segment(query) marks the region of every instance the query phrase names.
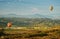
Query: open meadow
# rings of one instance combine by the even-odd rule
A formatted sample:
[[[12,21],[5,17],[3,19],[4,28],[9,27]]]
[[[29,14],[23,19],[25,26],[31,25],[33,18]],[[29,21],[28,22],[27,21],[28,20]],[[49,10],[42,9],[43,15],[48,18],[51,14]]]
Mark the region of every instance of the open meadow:
[[[37,27],[29,29],[27,28],[23,29],[25,28],[21,29],[10,29],[12,28],[5,29],[1,29],[0,32],[0,39],[60,39],[60,28],[59,30],[60,26],[58,27],[51,27],[46,29],[42,28],[40,31],[40,29],[36,29]],[[2,32],[2,30],[3,30],[3,31]]]
[[[0,39],[60,39],[60,20],[53,19],[43,18],[36,18],[38,19],[34,18],[35,19],[31,18],[0,18]],[[9,24],[10,23],[12,24]],[[10,26],[9,27],[9,25],[10,25]]]

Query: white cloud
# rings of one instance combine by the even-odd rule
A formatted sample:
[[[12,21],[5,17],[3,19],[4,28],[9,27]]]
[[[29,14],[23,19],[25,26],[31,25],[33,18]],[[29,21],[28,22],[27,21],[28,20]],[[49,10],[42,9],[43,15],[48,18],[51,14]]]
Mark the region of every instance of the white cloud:
[[[32,8],[32,13],[36,13],[40,11],[39,10],[38,8]]]
[[[50,14],[48,9],[46,9],[36,8],[32,8],[32,13],[36,13],[46,15],[51,14],[51,12]]]

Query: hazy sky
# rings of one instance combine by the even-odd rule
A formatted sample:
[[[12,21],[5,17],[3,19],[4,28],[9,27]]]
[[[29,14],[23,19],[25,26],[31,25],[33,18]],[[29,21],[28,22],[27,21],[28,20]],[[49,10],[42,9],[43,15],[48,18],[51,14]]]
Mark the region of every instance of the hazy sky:
[[[24,15],[28,14],[27,15],[31,14],[35,14],[46,15],[52,15],[56,17],[60,17],[60,0],[0,0],[0,15],[3,14],[8,14],[12,13],[13,14]],[[53,5],[54,9],[52,12],[51,11],[50,13],[49,6]]]

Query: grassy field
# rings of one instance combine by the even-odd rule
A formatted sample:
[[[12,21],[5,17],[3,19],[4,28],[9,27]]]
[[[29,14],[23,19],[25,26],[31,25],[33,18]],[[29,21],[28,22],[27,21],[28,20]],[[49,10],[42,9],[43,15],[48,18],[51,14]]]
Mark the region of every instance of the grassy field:
[[[46,29],[42,28],[43,29],[29,29],[31,28],[27,29],[29,28],[23,29],[9,29],[11,28],[5,29],[0,29],[0,39],[60,39],[60,28],[59,30],[60,26],[54,26],[56,27],[51,27]]]

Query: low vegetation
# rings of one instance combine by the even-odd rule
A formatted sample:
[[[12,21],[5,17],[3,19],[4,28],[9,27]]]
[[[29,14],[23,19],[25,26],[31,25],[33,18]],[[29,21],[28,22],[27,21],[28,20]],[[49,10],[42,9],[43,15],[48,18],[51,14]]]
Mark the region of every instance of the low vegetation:
[[[60,39],[60,20],[53,19],[55,20],[52,19],[44,18],[36,18],[38,19],[34,18],[35,19],[31,18],[0,18],[0,39]],[[12,27],[8,28],[7,25],[8,22],[12,22],[12,24],[13,22]]]
[[[14,30],[16,29],[9,29],[5,30],[5,28],[3,32],[2,30],[0,33],[0,39],[60,39],[60,29],[57,28],[56,30],[54,26],[54,29],[52,26],[51,29],[45,30],[44,31],[32,29],[24,29],[26,30],[22,29],[17,30],[19,29]]]

